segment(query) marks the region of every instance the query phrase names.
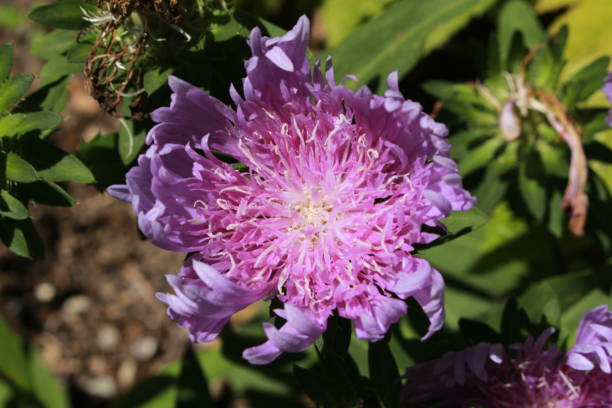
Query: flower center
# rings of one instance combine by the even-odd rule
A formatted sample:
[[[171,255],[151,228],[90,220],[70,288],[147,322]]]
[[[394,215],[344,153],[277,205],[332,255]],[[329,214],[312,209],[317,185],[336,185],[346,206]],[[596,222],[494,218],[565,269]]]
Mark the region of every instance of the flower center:
[[[325,201],[318,203],[316,203],[311,200],[306,200],[305,202],[301,202],[294,206],[294,210],[296,215],[294,226],[300,229],[307,228],[315,228],[319,229],[324,228],[330,220],[332,210],[332,206]]]

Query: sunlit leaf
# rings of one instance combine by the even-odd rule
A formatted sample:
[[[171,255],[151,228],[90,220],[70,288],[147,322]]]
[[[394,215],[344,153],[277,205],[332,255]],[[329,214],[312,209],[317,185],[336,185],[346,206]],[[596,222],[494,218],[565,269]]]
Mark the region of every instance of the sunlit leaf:
[[[456,19],[466,20],[466,16],[473,16],[481,12],[494,2],[489,0],[432,0],[425,2],[418,0],[401,0],[387,7],[380,15],[356,29],[350,36],[329,51],[333,59],[338,79],[347,74],[355,74],[358,79],[357,84],[366,84],[373,80],[378,80],[378,88],[382,89],[388,73],[397,69],[401,76],[414,66],[423,55],[427,38],[441,25]],[[453,33],[447,31],[446,38]]]

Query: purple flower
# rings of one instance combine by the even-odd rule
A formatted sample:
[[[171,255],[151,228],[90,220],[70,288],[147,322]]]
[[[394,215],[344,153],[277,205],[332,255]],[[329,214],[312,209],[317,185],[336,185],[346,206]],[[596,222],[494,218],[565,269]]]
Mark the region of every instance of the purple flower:
[[[406,313],[405,298],[413,296],[431,319],[427,337],[443,326],[443,278],[427,262],[412,255],[414,244],[430,243],[437,235],[421,231],[423,226],[440,226],[439,220],[454,210],[468,210],[475,200],[462,188],[456,164],[450,159],[446,128],[423,113],[420,104],[404,99],[398,88],[397,73],[389,74],[385,96],[373,95],[366,86],[354,92],[335,82],[330,59],[323,76],[317,63],[312,71],[306,53],[309,37],[309,21],[303,16],[294,28],[282,37],[267,38],[255,27],[249,41],[253,56],[245,62],[247,76],[243,81],[244,98],[232,86],[229,92],[236,106],[234,110],[177,77],[168,81],[173,92],[171,107],[157,109],[151,116],[158,123],[147,135],[148,149],[127,175],[127,185],[113,186],[108,191],[116,197],[132,202],[141,230],[153,243],[165,249],[191,253],[179,275],[167,277],[176,294],[159,294],[159,299],[168,304],[168,315],[188,331],[193,342],[213,340],[234,313],[260,299],[278,298],[285,307],[274,312],[287,322],[279,329],[270,323],[263,326],[268,342],[244,351],[244,357],[254,364],[266,364],[284,352],[304,351],[325,331],[328,317],[334,312],[354,322],[358,338],[376,341]],[[221,155],[235,159],[243,167],[220,160]]]
[[[608,309],[607,305],[602,305],[584,314],[580,323],[577,334],[575,345],[568,351],[567,358],[567,364],[577,370],[593,370],[596,365],[604,372],[608,374],[612,374],[612,312]]]
[[[436,401],[436,407],[447,407],[466,406],[470,404],[482,404],[490,408],[536,408],[543,407],[566,408],[599,408],[612,406],[612,376],[601,361],[599,367],[587,366],[582,359],[575,359],[581,364],[575,365],[571,356],[584,350],[574,351],[579,344],[597,345],[605,348],[607,339],[608,354],[612,320],[606,306],[601,306],[586,313],[580,325],[577,337],[577,345],[565,355],[555,346],[544,347],[554,328],[547,329],[535,340],[530,336],[524,343],[510,345],[510,356],[501,351],[501,345],[481,344],[462,351],[448,353],[436,360],[408,368],[405,376],[407,383],[403,391],[403,400],[413,403]],[[591,349],[587,349],[586,355],[602,357]]]
[[[611,71],[605,79],[604,78],[604,83],[603,90],[605,94],[612,105],[612,73]],[[610,109],[608,118],[606,120],[607,124],[612,127],[612,109]]]

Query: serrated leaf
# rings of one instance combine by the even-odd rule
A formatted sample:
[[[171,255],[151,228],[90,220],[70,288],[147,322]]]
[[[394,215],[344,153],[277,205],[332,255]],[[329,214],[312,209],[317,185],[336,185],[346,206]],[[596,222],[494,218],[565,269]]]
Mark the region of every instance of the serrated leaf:
[[[93,183],[95,180],[90,170],[75,156],[68,153],[45,141],[32,137],[22,141],[20,148],[23,156],[35,167],[39,177],[47,181],[52,182],[72,181],[83,183]]]
[[[521,33],[525,45],[530,49],[546,40],[546,32],[541,26],[531,6],[527,3],[521,0],[513,0],[507,2],[503,5],[498,17],[498,42],[500,63],[502,67],[506,67],[510,54],[514,33],[517,32]]]
[[[386,341],[379,341],[374,343],[370,343],[368,349],[368,360],[370,377],[376,393],[384,404],[385,408],[394,408],[399,407],[400,403],[399,399],[401,388],[401,384],[399,380],[399,373],[397,365]]]
[[[12,152],[9,152],[6,157],[6,177],[10,180],[23,183],[31,183],[40,179],[34,167],[18,155]]]
[[[28,258],[42,259],[44,252],[44,248],[41,240],[29,219],[23,220],[14,220],[6,218],[0,222],[0,237],[4,243],[11,251],[20,256]]]
[[[366,84],[373,80],[378,80],[378,88],[382,90],[387,74],[394,70],[398,70],[401,76],[414,66],[424,53],[424,47],[429,36],[441,25],[456,19],[467,21],[466,16],[472,17],[494,2],[487,0],[431,0],[426,2],[419,0],[402,0],[391,5],[378,16],[358,28],[348,37],[329,52],[333,58],[337,79],[351,73],[358,77],[357,85]],[[445,38],[449,37],[453,32],[445,32]]]
[[[35,8],[29,13],[28,17],[38,23],[45,26],[53,28],[58,28],[70,30],[80,30],[87,27],[90,23],[84,19],[83,9],[90,11],[94,11],[98,9],[85,2],[73,0],[66,0],[39,6]]]
[[[19,220],[25,219],[29,217],[28,208],[17,199],[8,192],[9,191],[3,190],[0,193],[0,214],[1,216]]]
[[[5,112],[9,110],[16,105],[25,94],[29,88],[34,78],[34,76],[30,74],[20,74],[9,79],[0,85],[0,113]]]
[[[8,79],[12,68],[13,58],[13,53],[11,45],[8,44],[0,46],[0,83],[1,83]]]

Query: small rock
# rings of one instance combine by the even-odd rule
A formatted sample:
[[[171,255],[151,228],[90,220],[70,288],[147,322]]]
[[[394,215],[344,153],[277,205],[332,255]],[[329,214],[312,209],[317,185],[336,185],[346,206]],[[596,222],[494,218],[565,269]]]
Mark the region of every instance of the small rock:
[[[121,364],[118,369],[117,373],[117,377],[120,388],[126,389],[132,386],[134,382],[137,372],[138,367],[136,361],[132,359],[125,359]]]
[[[55,297],[56,291],[55,287],[50,283],[44,282],[36,286],[34,294],[35,294],[35,298],[39,301],[43,303],[47,303],[51,301]]]
[[[75,315],[85,313],[90,308],[91,304],[91,300],[87,296],[83,295],[75,295],[68,298],[63,304],[62,308],[65,313]]]
[[[157,351],[158,344],[156,340],[152,337],[144,337],[139,339],[132,344],[131,350],[132,354],[138,361],[143,362],[150,360],[154,356]]]
[[[118,329],[114,326],[109,324],[102,324],[97,333],[96,339],[96,343],[98,347],[101,351],[107,352],[114,351],[119,343],[120,339],[120,333]]]
[[[94,377],[90,379],[85,381],[84,386],[85,390],[90,394],[96,396],[104,398],[110,398],[116,395],[117,391],[117,387],[112,377],[107,375],[101,375],[103,376]]]

